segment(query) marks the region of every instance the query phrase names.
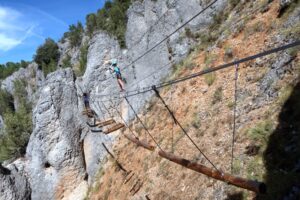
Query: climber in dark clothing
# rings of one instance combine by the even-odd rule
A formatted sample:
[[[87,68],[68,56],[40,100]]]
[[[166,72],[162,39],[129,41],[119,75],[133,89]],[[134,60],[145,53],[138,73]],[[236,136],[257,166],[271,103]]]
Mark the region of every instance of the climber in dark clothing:
[[[120,89],[121,87],[121,92],[125,91],[125,84],[122,77],[120,69],[117,65],[117,63],[116,59],[112,59],[114,60],[110,61],[111,64],[110,69],[111,73],[115,73]]]
[[[89,97],[87,93],[83,93],[83,98],[84,104],[86,109],[90,109],[89,101]]]

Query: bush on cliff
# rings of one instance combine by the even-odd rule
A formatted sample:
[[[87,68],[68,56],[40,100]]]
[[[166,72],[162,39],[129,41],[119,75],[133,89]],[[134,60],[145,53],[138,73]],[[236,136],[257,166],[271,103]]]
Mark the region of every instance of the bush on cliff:
[[[13,100],[12,96],[7,93],[6,91],[0,90],[0,96],[1,108],[2,108],[2,104],[8,108],[5,109],[1,109],[1,115],[3,115],[4,122],[5,126],[0,135],[0,162],[10,159],[19,157],[25,154],[26,149],[32,129],[31,105],[28,101],[26,97],[27,97],[26,86],[25,88],[26,82],[23,80],[18,80],[14,82],[14,95],[15,99],[18,103],[18,107],[15,111],[12,104]],[[9,97],[9,100],[3,101],[1,100],[5,97]]]
[[[0,80],[3,79],[4,79],[12,74],[16,71],[21,68],[26,68],[28,65],[30,63],[23,60],[20,61],[22,62],[8,62],[5,64],[0,64]]]
[[[127,22],[127,17],[126,13],[132,1],[128,0],[113,0],[111,1],[107,1],[102,9],[98,10],[96,14],[91,14],[87,15],[86,19],[86,23],[87,31],[88,35],[91,36],[95,30],[102,30],[106,31],[117,38],[119,42],[121,47],[125,47],[126,46],[125,41],[125,34]]]
[[[45,39],[45,43],[38,47],[38,48],[35,55],[34,56],[34,60],[42,69],[46,77],[47,74],[52,72],[56,70],[56,68],[59,58],[60,55],[58,46],[54,40],[50,38]]]

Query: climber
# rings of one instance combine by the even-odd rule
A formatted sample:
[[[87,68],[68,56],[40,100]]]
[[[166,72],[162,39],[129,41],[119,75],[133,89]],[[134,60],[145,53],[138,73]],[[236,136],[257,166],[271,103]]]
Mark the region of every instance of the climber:
[[[118,60],[114,59],[110,61],[106,61],[105,63],[109,63],[112,65],[109,68],[109,69],[111,73],[115,73],[118,83],[121,89],[121,92],[125,91],[124,87],[125,87],[124,79],[122,77],[120,69],[117,65],[117,61]]]
[[[89,99],[89,97],[87,93],[83,93],[83,99],[86,110],[90,110]]]

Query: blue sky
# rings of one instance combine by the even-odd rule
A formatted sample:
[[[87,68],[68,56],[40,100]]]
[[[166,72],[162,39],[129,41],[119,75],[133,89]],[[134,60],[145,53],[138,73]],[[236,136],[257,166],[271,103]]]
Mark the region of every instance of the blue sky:
[[[17,62],[21,60],[31,61],[38,46],[44,42],[45,38],[50,37],[56,40],[56,41],[62,37],[63,33],[67,31],[70,24],[74,24],[78,21],[85,22],[85,17],[88,13],[95,12],[104,5],[105,0],[52,0],[48,1],[44,0],[0,0],[0,65],[9,61]]]

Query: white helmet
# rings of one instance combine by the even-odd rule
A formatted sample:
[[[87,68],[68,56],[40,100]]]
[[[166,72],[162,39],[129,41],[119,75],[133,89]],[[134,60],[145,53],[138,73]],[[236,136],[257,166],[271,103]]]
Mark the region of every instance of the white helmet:
[[[111,61],[112,65],[116,65],[117,63],[117,59],[112,59]]]

